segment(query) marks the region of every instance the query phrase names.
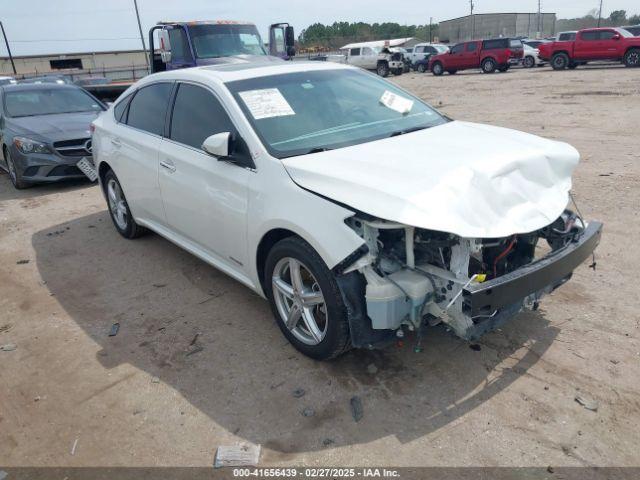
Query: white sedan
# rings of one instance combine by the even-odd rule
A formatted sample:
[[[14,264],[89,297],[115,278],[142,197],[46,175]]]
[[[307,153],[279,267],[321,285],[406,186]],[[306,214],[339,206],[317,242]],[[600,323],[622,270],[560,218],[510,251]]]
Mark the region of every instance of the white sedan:
[[[524,50],[522,65],[526,68],[532,68],[536,66],[542,66],[546,64],[539,56],[539,52],[538,48],[534,48],[526,44],[523,44]]]
[[[540,298],[566,281],[576,267],[592,254],[599,240],[602,224],[584,221],[566,208],[572,173],[580,156],[570,145],[507,129],[450,120],[411,94],[374,75],[352,67],[320,62],[290,62],[274,65],[252,63],[193,68],[149,75],[132,86],[110,109],[94,121],[93,154],[114,226],[123,237],[133,239],[150,228],[267,298],[282,332],[298,350],[315,359],[330,359],[354,347],[375,347],[417,331],[416,342],[430,325],[443,322],[464,339],[474,339],[517,314],[524,307],[536,307]],[[546,241],[546,257],[535,246]]]

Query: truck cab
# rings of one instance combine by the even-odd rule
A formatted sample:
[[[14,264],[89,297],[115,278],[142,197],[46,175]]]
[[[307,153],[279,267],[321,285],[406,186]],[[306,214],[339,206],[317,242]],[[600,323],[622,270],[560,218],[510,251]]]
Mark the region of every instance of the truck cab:
[[[216,20],[218,21],[160,22],[150,29],[149,36],[151,73],[197,66],[252,61],[270,62],[291,59],[295,53],[293,28],[286,23],[271,24],[269,50],[266,50],[260,35],[255,25],[251,23],[226,20]]]
[[[578,31],[574,39],[565,41],[559,40],[545,45],[540,50],[540,57],[544,60],[549,60],[554,70],[563,70],[567,68],[574,68],[592,61],[606,61],[621,62],[628,67],[640,67],[640,38],[636,37],[625,29],[613,27],[606,27],[602,28],[591,28]]]

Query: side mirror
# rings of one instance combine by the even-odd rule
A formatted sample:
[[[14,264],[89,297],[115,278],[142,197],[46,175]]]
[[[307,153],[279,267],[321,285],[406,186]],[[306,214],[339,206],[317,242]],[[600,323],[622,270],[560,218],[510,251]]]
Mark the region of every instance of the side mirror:
[[[294,47],[295,45],[295,39],[294,28],[291,26],[287,26],[285,29],[285,43],[286,47]]]
[[[231,137],[231,132],[222,132],[210,136],[205,139],[202,145],[203,150],[207,153],[219,159],[223,159],[229,156]]]
[[[619,40],[621,39],[621,35],[620,34],[616,34],[611,38],[614,40]]]

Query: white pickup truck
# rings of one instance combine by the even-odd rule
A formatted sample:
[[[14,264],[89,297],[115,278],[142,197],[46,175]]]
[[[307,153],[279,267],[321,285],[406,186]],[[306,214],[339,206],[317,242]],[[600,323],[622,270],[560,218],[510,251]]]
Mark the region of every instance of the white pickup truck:
[[[391,73],[399,76],[403,73],[405,64],[403,54],[397,51],[393,52],[394,48],[390,48],[383,45],[379,46],[380,42],[365,42],[346,45],[341,48],[343,55],[334,55],[326,57],[328,61],[340,63],[345,63],[368,70],[376,71],[379,76],[386,77]]]

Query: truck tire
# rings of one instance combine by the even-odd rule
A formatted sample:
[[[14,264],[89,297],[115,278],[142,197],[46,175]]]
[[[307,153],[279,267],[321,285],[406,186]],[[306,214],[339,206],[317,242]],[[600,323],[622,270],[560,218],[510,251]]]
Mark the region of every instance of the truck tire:
[[[417,71],[420,73],[425,73],[426,69],[426,68],[425,64],[422,63],[417,66]]]
[[[553,55],[551,61],[551,65],[554,70],[563,70],[570,66],[571,63],[568,55],[564,52],[560,52]]]
[[[486,58],[488,59],[483,60],[482,65],[481,63],[482,72],[488,74],[493,73],[496,71],[497,65],[495,61],[491,58]]]
[[[444,72],[444,70],[443,66],[441,62],[435,62],[432,67],[432,71],[433,75],[437,76],[441,76]]]
[[[640,49],[634,48],[627,51],[624,56],[624,63],[626,67],[634,68],[635,67],[640,67]]]
[[[380,62],[377,66],[377,74],[382,77],[388,77],[389,73],[389,68],[387,63],[385,62]]]

